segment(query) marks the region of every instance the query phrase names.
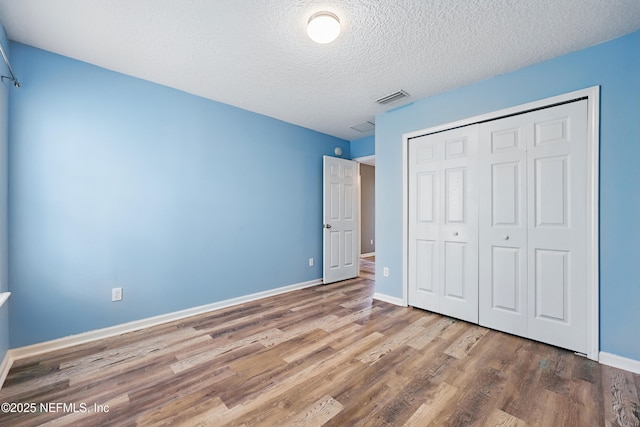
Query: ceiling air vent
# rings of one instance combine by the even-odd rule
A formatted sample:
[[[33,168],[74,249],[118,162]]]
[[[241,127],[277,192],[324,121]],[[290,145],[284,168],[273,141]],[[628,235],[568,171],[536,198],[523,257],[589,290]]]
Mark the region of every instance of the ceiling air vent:
[[[363,133],[368,132],[369,132],[375,129],[375,124],[371,122],[367,121],[363,123],[358,125],[352,126],[350,128]]]
[[[386,105],[409,97],[410,95],[406,92],[403,90],[399,90],[401,91],[398,91],[383,97],[375,101],[378,103],[382,105]]]

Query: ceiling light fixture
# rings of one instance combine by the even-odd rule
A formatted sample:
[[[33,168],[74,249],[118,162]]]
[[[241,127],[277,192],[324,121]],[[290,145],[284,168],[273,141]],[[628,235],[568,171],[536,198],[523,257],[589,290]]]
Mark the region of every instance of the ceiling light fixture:
[[[324,11],[313,14],[308,20],[307,33],[314,42],[321,44],[326,44],[332,42],[339,36],[341,29],[340,21],[337,15],[333,14],[334,13]]]

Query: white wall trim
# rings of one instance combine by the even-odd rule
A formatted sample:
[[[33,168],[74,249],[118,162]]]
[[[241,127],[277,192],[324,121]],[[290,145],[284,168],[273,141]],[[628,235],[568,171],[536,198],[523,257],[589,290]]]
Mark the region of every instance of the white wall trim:
[[[0,364],[0,389],[1,389],[13,363],[14,360],[11,355],[8,351],[4,358]]]
[[[321,278],[300,283],[239,297],[192,308],[143,319],[109,327],[86,332],[53,340],[12,349],[7,352],[11,362],[21,359],[34,356],[51,351],[67,348],[76,345],[94,341],[127,333],[201,314],[264,298],[322,284]]]
[[[589,209],[587,213],[588,240],[587,257],[588,268],[587,275],[587,286],[589,311],[588,316],[588,330],[587,357],[597,361],[599,356],[599,224],[599,135],[600,86],[595,86],[588,88],[476,116],[404,134],[402,144],[402,164],[403,183],[402,195],[403,201],[402,224],[403,232],[402,259],[403,301],[405,306],[408,305],[408,243],[408,209],[409,193],[408,144],[410,139],[428,134],[499,118],[541,108],[582,98],[587,98],[588,107],[588,179],[589,183],[588,196]]]
[[[402,285],[402,298],[403,306],[408,306],[409,282],[408,274],[409,270],[409,255],[408,251],[409,239],[409,168],[409,139],[411,134],[403,134],[402,149],[402,230]]]
[[[0,364],[0,390],[6,378],[11,367],[13,362],[11,355],[7,352],[4,357],[4,358]],[[7,302],[11,293],[9,292],[2,292],[0,295],[0,308]]]
[[[383,294],[377,292],[373,294],[373,299],[374,299],[399,306],[403,307],[407,307],[402,298],[395,297]]]
[[[589,150],[587,154],[589,187],[591,191],[587,195],[587,204],[588,208],[587,215],[588,243],[587,252],[587,285],[589,310],[588,311],[588,349],[587,356],[593,360],[599,360],[600,340],[599,327],[600,323],[599,316],[600,311],[599,294],[599,212],[599,182],[600,120],[599,116],[600,108],[600,86],[595,86],[585,90],[588,98],[588,129],[587,134]]]
[[[375,252],[372,252],[368,253],[362,254],[361,253],[360,258],[364,258],[368,257],[375,256]]]
[[[375,154],[371,155],[354,158],[352,160],[357,162],[360,163],[366,164],[370,166],[375,166]]]
[[[640,361],[623,357],[609,353],[605,352],[599,352],[599,363],[616,368],[621,369],[638,374],[640,374]]]
[[[0,306],[1,308],[4,304],[9,298],[11,294],[11,292],[4,292],[0,293]]]

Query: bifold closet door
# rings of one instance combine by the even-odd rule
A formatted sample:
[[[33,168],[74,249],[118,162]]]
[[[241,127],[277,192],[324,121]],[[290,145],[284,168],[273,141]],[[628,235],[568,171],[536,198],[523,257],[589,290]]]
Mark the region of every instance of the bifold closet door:
[[[526,114],[479,124],[479,190],[484,202],[479,209],[479,321],[481,325],[522,336],[527,336],[528,291],[527,286],[527,140],[533,129],[530,118]]]
[[[587,190],[587,100],[582,100],[482,124],[479,128],[480,162],[480,190],[482,199],[488,201],[480,208],[479,324],[583,353],[587,353]]]
[[[478,323],[478,239],[477,136],[477,125],[461,128],[414,138],[409,142],[409,304],[414,306],[472,322]]]
[[[528,278],[529,284],[528,305],[529,311],[528,334],[530,338],[587,354],[587,197],[588,185],[587,162],[587,101],[583,100],[532,113],[533,137],[528,149],[527,163],[528,171],[528,249],[529,265]]]

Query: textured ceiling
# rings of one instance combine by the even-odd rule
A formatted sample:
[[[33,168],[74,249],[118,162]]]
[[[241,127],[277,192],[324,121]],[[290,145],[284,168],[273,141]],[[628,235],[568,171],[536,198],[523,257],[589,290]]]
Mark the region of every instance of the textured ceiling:
[[[367,121],[374,121],[374,116],[382,111],[618,37],[640,28],[640,0],[356,0],[334,1],[278,0],[0,0],[0,17],[10,39],[110,69],[347,139],[355,139],[366,135],[349,128]],[[336,13],[343,23],[343,31],[337,40],[327,45],[316,45],[306,36],[305,25],[309,16],[322,9]],[[395,104],[380,107],[374,100],[401,89],[406,90],[412,97]]]

